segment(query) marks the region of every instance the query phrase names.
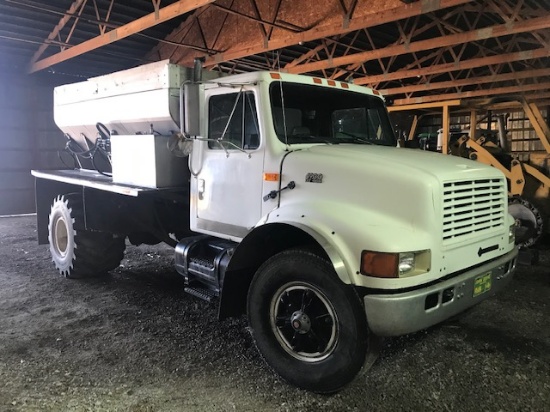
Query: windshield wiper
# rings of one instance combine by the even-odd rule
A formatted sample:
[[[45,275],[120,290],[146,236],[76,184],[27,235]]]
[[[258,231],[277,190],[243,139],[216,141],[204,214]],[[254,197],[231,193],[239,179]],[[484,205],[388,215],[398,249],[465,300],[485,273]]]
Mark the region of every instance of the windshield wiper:
[[[359,142],[371,145],[372,145],[376,144],[372,141],[347,132],[340,131],[337,133],[340,133],[350,137],[352,142]]]
[[[338,144],[338,142],[332,142],[323,137],[319,136],[315,136],[310,134],[295,134],[297,135],[292,135],[288,136],[289,145],[290,144],[297,144],[320,143],[324,143],[330,145],[334,144]],[[292,142],[292,140],[297,140],[297,142]]]

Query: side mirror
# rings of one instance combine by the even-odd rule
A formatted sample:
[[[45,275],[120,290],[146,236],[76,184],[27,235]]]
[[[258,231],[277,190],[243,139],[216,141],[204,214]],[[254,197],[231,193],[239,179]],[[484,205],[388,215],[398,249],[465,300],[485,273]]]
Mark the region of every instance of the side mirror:
[[[200,127],[200,85],[196,83],[187,83],[183,85],[183,99],[180,97],[180,125],[182,133],[187,136],[198,136],[201,134]]]

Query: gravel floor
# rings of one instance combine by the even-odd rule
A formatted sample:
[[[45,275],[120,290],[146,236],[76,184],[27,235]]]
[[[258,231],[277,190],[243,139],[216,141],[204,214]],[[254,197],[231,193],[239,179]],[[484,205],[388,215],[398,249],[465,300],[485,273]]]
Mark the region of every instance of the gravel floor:
[[[481,304],[459,319],[413,335],[385,341],[379,358],[368,373],[334,396],[321,396],[294,388],[282,381],[265,365],[255,349],[244,318],[218,322],[215,307],[183,293],[182,280],[172,268],[172,251],[167,247],[128,247],[123,264],[109,275],[100,279],[68,280],[58,276],[50,261],[48,247],[37,245],[34,216],[0,218],[0,411],[368,411],[550,411],[550,249],[542,250],[538,266],[520,267],[512,284],[505,292]]]

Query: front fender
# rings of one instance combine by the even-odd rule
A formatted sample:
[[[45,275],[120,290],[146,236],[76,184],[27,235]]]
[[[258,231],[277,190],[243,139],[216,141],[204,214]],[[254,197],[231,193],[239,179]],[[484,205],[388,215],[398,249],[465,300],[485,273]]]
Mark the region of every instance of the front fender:
[[[297,227],[310,235],[324,248],[335,267],[336,272],[343,282],[368,287],[379,287],[381,280],[387,285],[396,281],[392,279],[382,279],[368,278],[360,274],[361,251],[366,250],[384,252],[398,252],[430,249],[431,236],[428,230],[422,230],[412,222],[404,221],[395,216],[386,215],[380,211],[372,211],[358,205],[316,200],[309,202],[292,203],[282,206],[268,216],[265,223],[283,223]],[[416,284],[415,280],[398,279],[400,287],[408,287],[407,283]]]

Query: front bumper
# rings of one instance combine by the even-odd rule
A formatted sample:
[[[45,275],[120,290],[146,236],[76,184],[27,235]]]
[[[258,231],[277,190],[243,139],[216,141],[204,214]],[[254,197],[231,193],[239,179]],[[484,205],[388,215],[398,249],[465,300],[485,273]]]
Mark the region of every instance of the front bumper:
[[[404,293],[368,295],[364,297],[364,302],[368,324],[373,333],[379,336],[398,336],[425,329],[459,313],[497,293],[509,283],[515,270],[517,253],[517,248],[495,260],[443,282]],[[491,286],[489,291],[474,297],[474,282],[477,277],[491,273]]]

